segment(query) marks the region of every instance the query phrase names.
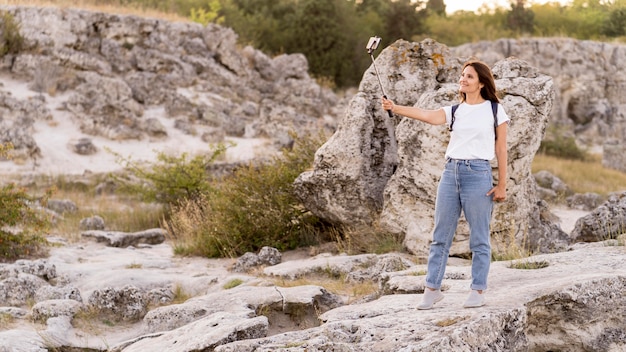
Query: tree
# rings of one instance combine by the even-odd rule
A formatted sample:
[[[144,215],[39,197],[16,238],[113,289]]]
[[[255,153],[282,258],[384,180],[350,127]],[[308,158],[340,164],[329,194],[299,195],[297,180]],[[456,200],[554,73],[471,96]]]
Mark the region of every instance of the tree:
[[[525,9],[525,0],[517,0],[511,3],[511,10],[507,16],[507,23],[509,28],[515,32],[520,33],[533,33],[534,21],[534,13],[529,9]]]
[[[604,24],[603,30],[603,34],[611,37],[615,37],[622,36],[626,35],[626,7],[617,7],[610,10],[609,14],[608,19]]]
[[[426,8],[430,13],[435,14],[441,16],[445,16],[446,14],[446,5],[445,5],[443,0],[428,0],[426,7]]]
[[[319,76],[330,78],[339,85],[345,85],[351,81],[345,74],[351,65],[351,47],[350,19],[354,17],[354,13],[350,13],[350,7],[342,3],[348,3],[347,1],[327,0],[299,0],[296,12],[290,25],[292,35],[288,44],[289,52],[299,52],[305,54],[309,62],[310,70]]]
[[[427,10],[419,10],[423,6],[423,1],[401,0],[390,2],[389,12],[386,17],[387,36],[393,41],[399,39],[412,40],[413,36],[425,32],[425,22],[427,15]]]

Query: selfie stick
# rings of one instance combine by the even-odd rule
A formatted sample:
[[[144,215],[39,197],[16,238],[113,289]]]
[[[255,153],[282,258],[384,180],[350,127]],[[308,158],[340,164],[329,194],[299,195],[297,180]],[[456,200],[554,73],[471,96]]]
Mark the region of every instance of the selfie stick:
[[[381,90],[385,99],[389,99],[388,98],[385,92],[381,81],[380,76],[375,63],[375,60],[372,53],[377,48],[381,38],[376,36],[375,37],[371,37],[366,47],[367,51],[371,58]],[[389,117],[393,117],[393,114],[391,110],[387,110]]]

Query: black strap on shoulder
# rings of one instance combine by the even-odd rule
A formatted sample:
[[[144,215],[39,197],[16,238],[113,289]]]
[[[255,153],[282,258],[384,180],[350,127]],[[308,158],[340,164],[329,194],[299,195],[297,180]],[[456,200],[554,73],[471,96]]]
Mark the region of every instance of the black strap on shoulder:
[[[497,132],[496,132],[498,124],[497,112],[498,110],[498,103],[494,101],[491,101],[491,105],[494,118],[494,132],[496,137],[495,137],[497,140]],[[455,112],[458,108],[460,104],[456,104],[452,106],[451,115],[451,122],[449,127],[449,131],[452,131],[453,125],[455,121]]]

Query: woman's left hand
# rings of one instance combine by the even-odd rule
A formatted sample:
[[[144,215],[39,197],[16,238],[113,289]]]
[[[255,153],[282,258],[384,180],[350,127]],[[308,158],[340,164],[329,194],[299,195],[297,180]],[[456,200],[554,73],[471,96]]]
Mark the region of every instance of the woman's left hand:
[[[492,196],[493,194],[493,200],[497,202],[501,202],[505,200],[506,200],[506,188],[504,187],[500,187],[499,185],[494,187],[487,193],[487,196]]]

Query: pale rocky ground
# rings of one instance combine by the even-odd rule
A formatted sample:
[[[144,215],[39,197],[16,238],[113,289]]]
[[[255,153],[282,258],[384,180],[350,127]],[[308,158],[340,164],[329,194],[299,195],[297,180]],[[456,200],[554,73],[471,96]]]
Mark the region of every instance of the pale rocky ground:
[[[431,311],[419,311],[414,308],[421,298],[422,277],[414,274],[425,269],[424,265],[416,265],[402,272],[390,272],[385,287],[391,293],[369,302],[344,306],[323,313],[317,318],[325,324],[302,331],[292,326],[296,332],[276,335],[260,339],[257,343],[265,346],[267,351],[278,350],[291,340],[306,343],[323,334],[324,325],[332,326],[336,323],[352,324],[363,329],[372,329],[372,340],[379,340],[372,344],[354,343],[354,350],[362,345],[366,351],[385,351],[386,338],[383,326],[391,322],[406,324],[406,331],[413,331],[417,340],[432,341],[447,335],[441,332],[463,329],[466,324],[484,324],[483,319],[497,321],[496,316],[533,306],[539,300],[550,295],[570,292],[575,301],[586,293],[575,293],[577,285],[589,290],[600,281],[626,276],[626,247],[609,245],[605,243],[576,244],[570,251],[527,258],[521,262],[547,261],[548,268],[529,270],[511,269],[509,261],[493,262],[490,277],[490,287],[486,306],[478,309],[463,309],[462,305],[468,294],[469,278],[469,263],[465,260],[451,258],[447,272],[456,279],[445,279],[446,298]],[[224,291],[223,285],[236,277],[245,283],[232,290],[233,294],[248,287],[267,286],[269,277],[292,277],[319,267],[341,267],[352,261],[359,261],[361,256],[321,254],[311,257],[307,250],[283,253],[283,263],[266,267],[261,274],[253,275],[233,273],[230,269],[235,259],[182,258],[173,256],[170,244],[146,245],[135,248],[114,248],[90,241],[81,241],[77,243],[68,243],[52,249],[48,262],[55,265],[58,275],[66,277],[78,288],[85,300],[93,290],[107,286],[120,287],[130,284],[139,287],[154,287],[175,284],[191,295],[199,298],[210,293]],[[97,350],[104,350],[147,333],[145,323],[120,323],[109,326],[96,322],[74,320],[74,328],[60,333],[62,328],[49,319],[47,325],[35,324],[26,319],[16,321],[0,332],[0,345],[7,351],[43,351],[34,346],[41,346],[46,336],[63,337],[66,345],[88,346]],[[152,351],[164,346],[166,351],[186,351],[191,349],[168,347],[168,338],[146,338],[127,351]],[[569,336],[562,335],[557,331],[532,343],[545,347],[552,343],[557,347],[565,343],[580,343],[585,339],[569,331]],[[562,210],[555,212],[561,217],[563,229],[573,228],[573,222],[580,213]],[[220,351],[253,351],[240,346],[254,346],[250,341],[224,345]],[[608,346],[604,351],[621,351],[624,345]],[[573,329],[583,336],[586,331]],[[348,343],[339,338],[336,344]],[[419,351],[423,349],[406,349],[406,351]],[[438,351],[449,350],[444,348],[434,348]],[[576,346],[571,350],[584,350]],[[407,259],[417,259],[406,254]],[[593,328],[605,328],[601,324]],[[451,349],[457,351],[474,349]],[[202,339],[194,336],[193,341]]]
[[[124,141],[114,140],[100,136],[87,136],[101,149],[98,153],[91,155],[78,155],[68,148],[68,143],[85,137],[67,111],[59,108],[67,98],[67,94],[58,94],[53,96],[46,94],[47,104],[54,115],[51,121],[36,121],[33,135],[41,151],[41,157],[21,163],[16,163],[8,161],[0,162],[0,173],[6,175],[50,175],[81,175],[86,172],[99,173],[111,172],[122,169],[122,165],[116,161],[115,153],[136,161],[155,161],[158,152],[194,154],[207,151],[207,143],[197,138],[193,138],[173,127],[174,120],[166,118],[165,112],[162,108],[150,110],[146,115],[157,118],[167,129],[170,136],[166,139],[125,140]],[[247,138],[227,137],[225,143],[234,143],[226,152],[226,160],[234,162],[245,160],[269,153],[275,153],[275,148],[266,147],[271,143],[265,138]],[[9,75],[0,76],[0,83],[4,90],[10,91],[13,97],[25,100],[38,94],[29,88],[27,82],[16,80]]]

